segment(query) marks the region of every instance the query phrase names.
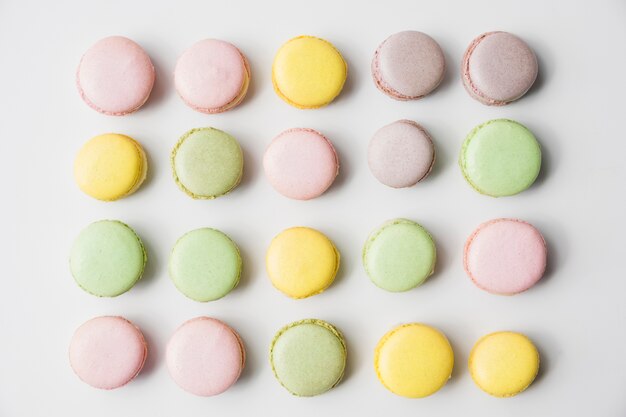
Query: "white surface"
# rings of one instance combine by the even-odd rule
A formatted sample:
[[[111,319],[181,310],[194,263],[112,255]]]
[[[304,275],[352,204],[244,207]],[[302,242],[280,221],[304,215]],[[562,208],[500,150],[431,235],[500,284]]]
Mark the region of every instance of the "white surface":
[[[357,1],[251,2],[245,11],[239,2],[63,1],[32,3],[14,0],[0,3],[0,139],[3,145],[2,285],[0,308],[0,416],[222,415],[320,416],[333,415],[524,416],[624,416],[626,411],[625,243],[624,98],[626,94],[626,7],[623,1],[558,1],[407,1],[361,2]],[[525,294],[512,297],[489,296],[472,285],[461,268],[464,240],[480,222],[499,216],[521,217],[542,229],[549,244],[550,268],[543,282]],[[495,117],[509,117],[524,123],[537,135],[544,148],[543,173],[533,189],[511,198],[494,199],[477,194],[463,180],[455,160],[464,137],[477,124]],[[166,342],[179,323],[202,314],[224,319],[242,334],[250,360],[242,378],[231,390],[216,398],[197,398],[180,390],[169,377],[163,361]],[[96,40],[112,34],[126,35],[144,46],[156,65],[159,78],[149,103],[135,115],[119,118],[100,115],[81,102],[73,82],[80,55]],[[304,317],[318,317],[336,324],[345,334],[350,352],[346,379],[329,393],[308,400],[290,396],[274,379],[267,358],[268,344],[279,326]],[[457,362],[452,379],[441,391],[426,399],[409,400],[394,396],[379,385],[372,367],[373,350],[379,338],[395,324],[423,321],[444,330],[453,344]],[[145,278],[127,294],[113,299],[96,299],[76,287],[68,269],[68,251],[74,237],[87,223],[104,218],[120,218],[136,229],[147,245],[149,260]],[[75,328],[91,317],[104,314],[124,315],[143,328],[151,349],[146,367],[136,381],[114,392],[97,391],[80,382],[70,369],[67,357],[68,342]],[[539,56],[540,78],[531,94],[505,108],[488,108],[471,99],[462,87],[458,71],[464,49],[477,34],[494,29],[508,30],[526,39]],[[224,38],[240,47],[250,60],[253,80],[247,99],[235,111],[211,116],[191,111],[175,94],[171,75],[178,55],[195,41],[208,37]],[[338,101],[319,111],[301,111],[287,105],[274,94],[271,84],[271,60],[282,42],[301,33],[317,35],[332,40],[349,62],[349,80]],[[176,290],[165,272],[169,250],[179,235],[201,226],[213,226],[229,234],[241,247],[246,268],[240,287],[222,300],[202,305],[187,299]],[[393,217],[406,217],[422,223],[436,238],[440,259],[435,276],[419,289],[392,295],[376,288],[366,277],[360,261],[361,246],[371,229]],[[295,125],[319,129],[336,144],[342,164],[340,177],[326,195],[309,202],[290,201],[273,191],[261,172],[262,151],[275,135]],[[215,201],[193,201],[176,187],[169,170],[169,151],[187,128],[210,125],[237,136],[245,152],[244,182],[231,194]],[[337,282],[325,294],[294,302],[272,288],[264,272],[264,252],[272,236],[294,224],[317,227],[335,241],[343,257]],[[436,39],[445,51],[448,68],[445,80],[432,96],[416,102],[395,102],[377,91],[370,77],[370,61],[376,46],[390,34],[404,29],[422,30]],[[150,172],[146,184],[131,198],[106,204],[82,195],[72,179],[74,154],[88,138],[104,132],[125,132],[142,142],[149,156]],[[526,393],[511,399],[492,399],[473,384],[466,365],[471,346],[480,336],[502,328],[526,332],[537,343],[542,355],[542,374]],[[416,119],[432,133],[439,156],[429,179],[411,189],[392,190],[377,183],[366,166],[366,145],[377,128],[400,118]]]

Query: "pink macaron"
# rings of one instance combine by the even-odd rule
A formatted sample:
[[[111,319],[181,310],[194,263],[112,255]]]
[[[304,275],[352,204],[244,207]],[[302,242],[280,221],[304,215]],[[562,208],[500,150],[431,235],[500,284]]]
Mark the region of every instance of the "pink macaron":
[[[287,197],[299,200],[308,200],[320,196],[330,187],[338,174],[339,164],[335,149],[330,141],[318,131],[306,128],[294,128],[283,132],[274,139],[266,150],[263,159],[264,170],[269,182],[278,192]]]
[[[545,241],[541,233],[532,225],[522,220],[501,218],[482,223],[467,240],[464,253],[464,267],[467,274],[478,287],[491,293],[503,295],[513,295],[527,290],[537,283],[542,277],[546,269],[547,257],[547,249]]]
[[[521,38],[506,32],[496,31],[482,34],[473,40],[467,49],[463,58],[462,69],[463,84],[471,97],[484,104],[498,106],[505,105],[522,97],[532,86],[537,78],[538,70],[537,58],[531,48]]]
[[[375,84],[380,91],[397,100],[413,100],[422,98],[432,92],[441,82],[445,73],[445,60],[443,52],[437,42],[429,36],[421,32],[415,31],[404,31],[392,35],[382,42],[375,52],[371,66],[371,71]]]
[[[178,328],[169,341],[166,350],[166,361],[168,370],[171,376],[178,385],[186,391],[199,396],[212,396],[222,393],[232,386],[238,379],[245,365],[245,350],[241,339],[237,332],[220,320],[207,317],[197,317],[184,323]]]
[[[207,39],[195,43],[180,56],[175,67],[174,78],[175,86],[179,95],[187,105],[197,111],[210,114],[224,112],[237,106],[245,97],[250,80],[250,69],[246,58],[237,47],[225,41],[213,39]]]
[[[140,108],[147,100],[152,90],[155,79],[155,70],[149,56],[138,44],[127,38],[120,36],[113,36],[98,40],[83,56],[78,67],[76,78],[77,87],[82,98],[90,107],[103,114],[119,116],[132,113]]]
[[[69,358],[72,369],[81,380],[96,388],[109,390],[123,386],[129,382],[141,371],[147,356],[147,346],[143,334],[134,324],[122,317],[110,316],[102,316],[87,321],[76,330],[71,341],[69,351]]]
[[[417,123],[409,120],[400,120],[383,127],[376,132],[370,141],[368,149],[368,164],[371,172],[382,184],[395,188],[401,188],[413,186],[426,177],[432,169],[435,159],[435,151],[433,142],[427,131]]]

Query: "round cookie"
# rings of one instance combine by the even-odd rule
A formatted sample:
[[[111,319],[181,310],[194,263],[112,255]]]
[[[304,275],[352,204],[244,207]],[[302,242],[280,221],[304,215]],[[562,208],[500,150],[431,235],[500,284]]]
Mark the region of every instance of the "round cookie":
[[[300,128],[294,128],[286,131],[277,136],[266,149],[263,160],[265,173],[270,183],[278,192],[287,197],[299,200],[307,200],[317,197],[325,192],[331,185],[338,174],[339,164],[336,152],[331,142],[320,133],[312,129]]]
[[[270,363],[275,376],[279,383],[293,395],[307,397],[319,395],[338,385],[343,376],[346,364],[347,351],[343,336],[334,326],[322,320],[316,319],[306,319],[291,323],[279,330],[272,341],[270,349]]]
[[[432,92],[442,82],[445,72],[445,60],[443,52],[437,42],[429,36],[421,32],[415,31],[403,31],[390,36],[380,44],[374,55],[371,66],[371,71],[376,87],[388,96],[397,100],[413,100],[422,98]]]
[[[101,297],[115,297],[131,289],[142,276],[146,261],[146,252],[139,236],[128,225],[116,220],[102,220],[91,224],[81,231],[72,246],[70,257],[70,267],[72,275],[79,286],[88,293]]]
[[[147,345],[143,335],[139,328],[129,321],[122,317],[103,316],[94,318],[81,325],[75,332],[70,342],[69,355],[70,365],[77,376],[84,382],[96,388],[108,390],[118,388],[127,384],[141,371],[147,356]]]
[[[523,334],[507,331],[501,331],[484,336],[474,345],[469,358],[469,368],[472,378],[478,387],[489,394],[496,397],[509,397],[517,395],[529,387],[538,374],[540,362],[539,352],[530,339]]]
[[[521,220],[501,218],[482,223],[467,240],[464,252],[464,269],[476,286],[491,293],[503,295],[513,295],[527,290],[537,283],[545,272],[547,261],[547,249],[545,241],[540,232],[530,224]]]
[[[75,179],[80,189],[91,197],[104,201],[114,201],[134,193],[141,185],[146,178],[148,166],[146,155],[140,144],[129,136],[118,134],[111,133],[96,136],[83,145],[76,157],[74,165],[74,173]]]
[[[242,372],[245,365],[245,350],[241,339],[237,332],[222,321],[207,317],[197,317],[184,323],[177,329],[168,342],[166,350],[166,362],[169,373],[173,380],[184,390],[195,395],[207,397],[220,394],[235,384]]]
[[[331,241],[323,234],[315,229],[304,227],[293,227],[283,231],[272,240],[266,254],[266,269],[273,286],[288,296],[297,299],[304,298],[321,293],[332,284],[338,270],[340,262],[340,257],[339,253]]]
[[[380,288],[392,292],[401,292],[409,290],[423,283],[434,271],[436,260],[436,247],[430,234],[420,225],[412,221],[404,219],[395,219],[386,222],[371,233],[363,248],[362,258],[365,269],[372,282]]]
[[[368,149],[368,162],[370,170],[379,182],[393,188],[403,188],[413,186],[428,176],[435,162],[435,151],[433,142],[427,131],[417,123],[407,120],[400,120],[383,127],[376,132],[370,141]]]
[[[454,364],[454,354],[451,346],[445,335],[438,330],[425,324],[411,323],[398,326],[387,333],[381,338],[375,350],[374,365],[377,376],[380,381],[388,390],[397,395],[409,398],[421,398],[431,395],[443,387],[451,376]]]
[[[111,36],[98,41],[84,54],[79,64],[76,76],[76,83],[81,97],[90,107],[103,114],[120,116],[131,113],[139,109],[147,100],[153,87],[155,79],[155,72],[154,67],[148,55],[138,44],[127,38],[119,36]]]
[[[470,96],[483,104],[499,106],[505,105],[522,97],[532,86],[536,79],[538,71],[537,59],[534,53],[523,40],[512,34],[500,31],[483,33],[472,41],[465,53],[462,65],[462,75],[463,83]]]
[[[311,109],[325,106],[334,100],[340,93],[347,77],[347,64],[338,50],[328,41],[311,36],[299,36],[288,41],[279,49],[274,59],[272,70],[272,81],[276,94],[288,104],[301,109]]]
[[[246,95],[250,80],[250,70],[247,60],[238,48],[227,42],[214,39],[206,39],[196,43],[184,52],[178,59],[174,73],[174,81],[177,92],[183,101],[190,107],[197,111],[210,114],[224,112],[238,105]]]
[[[236,287],[239,281],[242,267],[242,260],[236,244],[226,235],[218,230],[207,228],[202,228],[188,232],[177,241],[171,253],[169,261],[169,274],[176,287],[187,297],[196,301],[204,302],[216,300],[223,297]]]
[[[208,127],[191,129],[182,136],[174,148],[171,155],[171,162],[174,178],[179,187],[187,194],[195,199],[213,199],[228,193],[238,185],[241,179],[243,171],[243,155],[239,143],[230,135],[217,129]]]
[[[524,126],[518,122],[506,119],[495,119],[484,123],[473,129],[463,143],[460,155],[459,162],[464,178],[479,193],[495,197],[509,196],[517,194],[525,190],[531,186],[539,175],[541,164],[541,148],[534,135]]]

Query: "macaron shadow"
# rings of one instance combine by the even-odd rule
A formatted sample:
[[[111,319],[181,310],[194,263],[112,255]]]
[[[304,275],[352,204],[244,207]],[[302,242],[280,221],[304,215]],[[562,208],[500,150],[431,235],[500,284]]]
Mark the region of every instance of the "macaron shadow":
[[[545,71],[545,67],[543,59],[537,52],[536,48],[529,44],[534,53],[537,60],[537,64],[538,70],[536,79],[531,87],[524,95],[520,100],[526,97],[532,96],[541,91],[544,85],[546,85],[550,77]],[[508,105],[516,103],[514,101]],[[542,45],[542,49],[543,47],[546,45]]]
[[[165,69],[161,62],[155,59],[156,55],[151,52],[160,49],[157,47],[152,48],[152,44],[148,47],[142,44],[146,52],[150,58],[155,70],[155,79],[153,87],[147,100],[137,112],[154,107],[158,107],[167,97],[170,90],[173,90],[173,82],[167,75],[171,73]]]
[[[343,46],[333,42],[333,44],[341,54],[347,66],[347,73],[345,82],[339,95],[333,99],[333,101],[326,106],[331,106],[336,103],[350,98],[358,88],[359,83],[358,79],[360,72],[356,65],[353,65],[352,60],[345,56],[343,50],[350,50],[350,48],[344,48]],[[334,143],[332,136],[329,136],[330,140]],[[324,106],[320,108],[327,107]]]
[[[239,281],[237,285],[231,292],[238,292],[245,291],[252,281],[253,277],[258,273],[255,267],[255,263],[253,258],[248,255],[247,249],[241,246],[238,241],[234,240],[236,245],[237,245],[242,262],[240,277]],[[229,297],[228,293],[224,298]]]
[[[140,329],[144,337],[147,348],[147,354],[145,362],[142,369],[134,379],[138,380],[146,378],[152,374],[158,367],[161,362],[161,358],[159,356],[159,350],[160,346],[156,339],[152,337],[151,329],[147,328],[144,324],[145,323],[132,320]]]
[[[140,238],[146,254],[146,261],[143,273],[140,279],[136,283],[128,292],[139,290],[143,287],[151,284],[157,277],[161,268],[157,261],[155,259],[155,252],[150,242],[144,238],[145,234],[143,233],[141,228],[137,228],[136,232]]]

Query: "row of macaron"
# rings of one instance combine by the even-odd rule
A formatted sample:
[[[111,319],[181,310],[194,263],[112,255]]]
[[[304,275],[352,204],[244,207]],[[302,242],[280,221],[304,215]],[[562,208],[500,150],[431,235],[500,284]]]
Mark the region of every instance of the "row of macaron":
[[[542,278],[547,265],[547,247],[542,234],[532,225],[521,220],[501,218],[483,223],[470,235],[465,244],[463,260],[466,273],[476,286],[493,294],[512,295],[528,290]],[[91,224],[80,232],[72,247],[70,257],[70,270],[77,284],[88,293],[102,297],[115,297],[131,289],[142,276],[147,259],[143,243],[139,237],[128,225],[116,220],[102,220]],[[169,256],[168,271],[174,286],[188,298],[200,302],[214,301],[227,295],[239,284],[243,263],[238,247],[234,241],[224,233],[212,228],[199,228],[186,233],[176,241]],[[392,292],[404,292],[419,286],[434,272],[437,258],[435,243],[430,233],[418,223],[405,219],[396,219],[385,222],[371,233],[363,246],[362,261],[365,271],[373,283],[381,289]],[[333,283],[340,264],[340,253],[331,240],[320,231],[307,227],[294,227],[283,230],[270,241],[265,258],[267,276],[276,289],[294,299],[308,298],[324,291]]]
[[[530,187],[539,175],[541,164],[541,147],[532,132],[520,123],[506,119],[496,119],[485,122],[473,129],[466,138],[461,148],[459,162],[463,175],[471,186],[480,193],[496,197],[514,195]],[[339,172],[339,157],[331,141],[320,132],[307,128],[295,128],[284,131],[271,141],[264,154],[263,165],[268,182],[281,194],[291,199],[308,200],[320,196],[331,186]],[[244,161],[240,145],[234,137],[218,129],[208,127],[192,129],[183,135],[173,148],[171,158],[174,179],[181,189],[195,199],[211,199],[227,194],[238,185],[242,177]],[[111,201],[130,195],[139,188],[146,176],[148,168],[146,155],[140,143],[129,136],[111,133],[96,136],[83,145],[77,155],[74,168],[75,178],[81,190],[98,200]],[[393,188],[411,187],[426,178],[434,165],[436,156],[434,142],[426,129],[414,121],[400,120],[380,128],[370,140],[367,157],[370,170],[379,182]]]
[[[244,369],[246,356],[243,340],[234,329],[222,321],[215,318],[200,316],[183,323],[171,336],[166,348],[165,361],[171,378],[184,390],[195,395],[208,397],[223,393],[235,384]],[[341,382],[347,362],[347,345],[342,333],[333,325],[321,319],[304,319],[286,325],[277,332],[270,343],[269,354],[270,365],[276,379],[287,391],[296,396],[310,397],[325,393]],[[433,394],[442,388],[452,376],[454,364],[454,352],[445,334],[438,329],[422,323],[408,323],[393,328],[380,339],[374,350],[374,369],[377,377],[383,386],[396,395],[411,398],[422,398]],[[148,354],[147,344],[141,330],[127,319],[117,316],[100,316],[87,321],[76,330],[70,343],[69,356],[71,367],[81,380],[95,388],[111,390],[126,385],[140,372]],[[477,341],[470,352],[468,364],[470,375],[479,388],[495,397],[510,397],[521,393],[533,382],[539,371],[540,356],[536,347],[528,337],[520,333],[509,331],[500,331],[483,336]]]
[[[155,69],[148,54],[135,41],[119,36],[112,36],[96,42],[82,57],[76,75],[77,87],[82,98],[93,109],[108,115],[126,115],[139,109],[148,99],[155,80]],[[208,39],[197,42],[178,58],[174,73],[174,84],[179,96],[190,108],[205,113],[220,113],[233,108],[243,101],[250,83],[251,71],[247,58],[236,46],[222,40]],[[520,38],[507,32],[498,31],[483,33],[471,42],[463,58],[461,71],[463,84],[471,97],[486,105],[504,105],[520,98],[531,88],[537,76],[538,68],[537,58],[531,48]],[[348,74],[347,64],[340,52],[328,41],[312,36],[299,36],[288,41],[278,49],[272,68],[272,81],[276,94],[287,103],[300,109],[311,109],[325,106],[334,100],[342,90]],[[419,100],[434,91],[443,79],[445,71],[444,53],[438,43],[424,32],[404,31],[392,35],[382,42],[373,55],[371,71],[375,86],[389,97],[399,100]]]

